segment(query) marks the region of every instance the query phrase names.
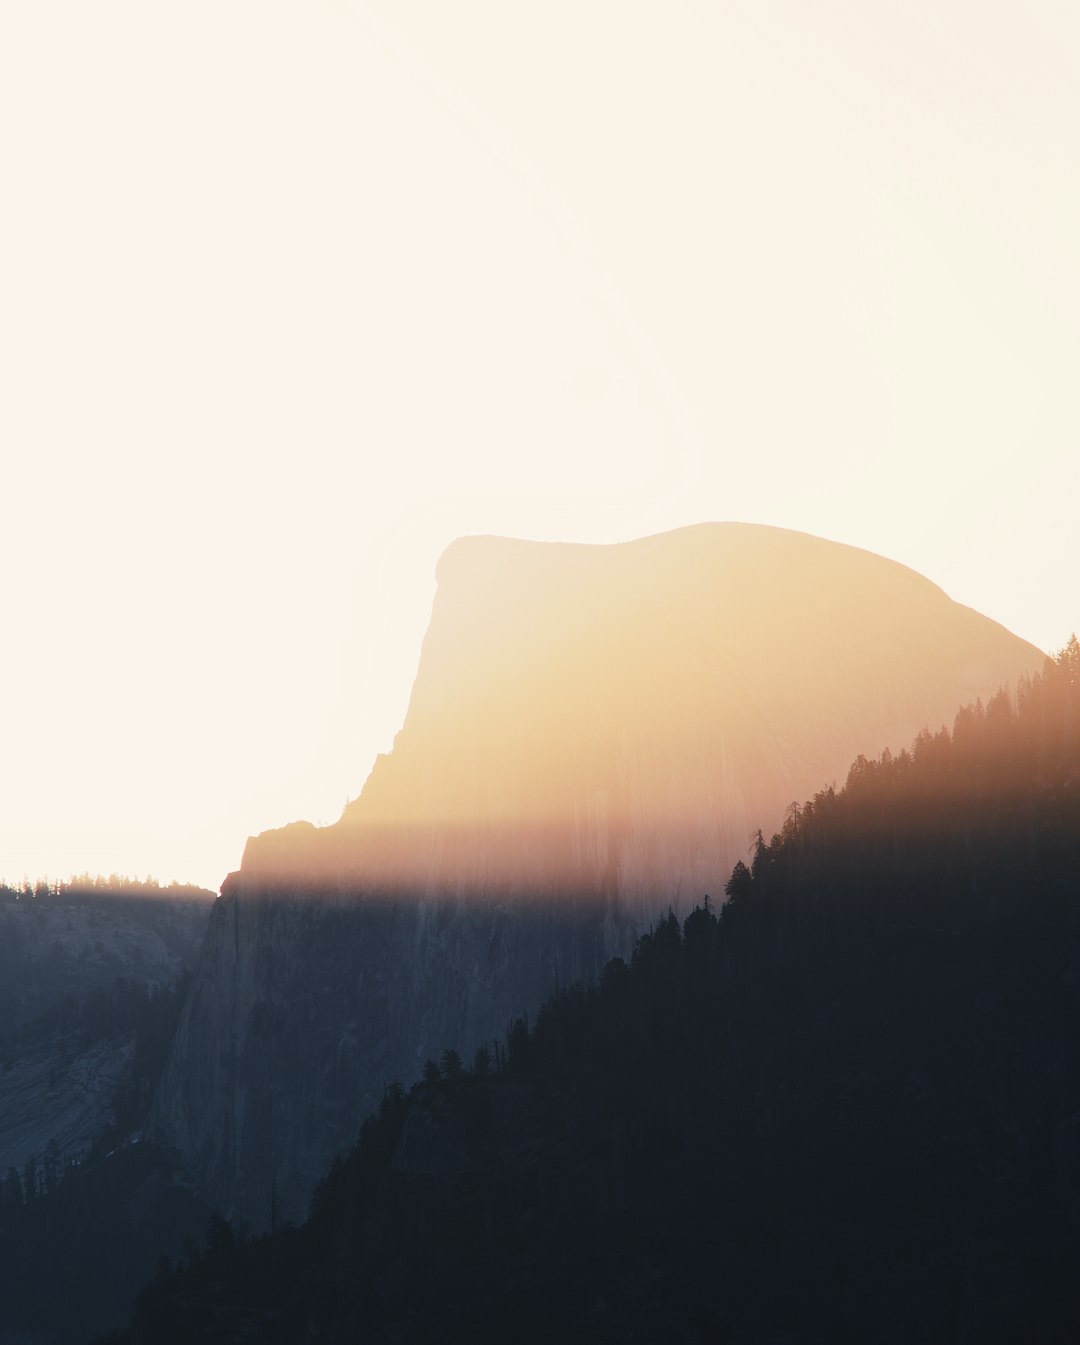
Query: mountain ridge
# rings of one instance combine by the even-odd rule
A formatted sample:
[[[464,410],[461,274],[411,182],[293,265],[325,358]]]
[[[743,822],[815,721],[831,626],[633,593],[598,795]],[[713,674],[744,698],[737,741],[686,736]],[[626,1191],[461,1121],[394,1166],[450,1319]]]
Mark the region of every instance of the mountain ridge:
[[[297,824],[252,838],[216,909],[153,1111],[157,1133],[184,1155],[210,1203],[259,1227],[268,1217],[273,1186],[283,1215],[301,1218],[314,1182],[395,1078],[408,1079],[451,1043],[467,1053],[540,1004],[555,985],[593,977],[669,904],[684,913],[707,892],[717,894],[758,828],[777,830],[787,806],[843,775],[857,756],[905,747],[926,724],[951,723],[958,707],[1040,668],[1044,655],[896,562],[810,536],[751,525],[708,525],[604,547],[464,538],[446,551],[407,715],[390,754],[378,759],[359,796],[331,828]]]
[[[614,890],[638,904],[661,884],[680,901],[718,884],[760,824],[779,825],[780,809],[832,779],[859,753],[899,749],[921,728],[946,724],[961,705],[1035,670],[1046,656],[903,564],[842,543],[758,524],[704,523],[618,544],[548,543],[488,536],[463,537],[448,545],[435,572],[439,583],[403,725],[389,753],[379,754],[359,794],[333,826],[305,836],[293,828],[251,838],[243,865],[264,870],[270,862],[296,876],[301,867],[326,867],[408,890]],[[831,706],[832,721],[815,743],[800,720],[804,697],[821,699],[850,663],[847,707]],[[641,802],[617,783],[637,771],[659,812],[636,839],[625,834],[627,817],[641,820]],[[891,664],[912,666],[888,716],[859,702],[887,697]],[[668,783],[666,798],[652,784],[681,751],[697,777]],[[846,627],[838,584],[852,605],[846,626],[866,629],[879,658],[862,656]],[[763,739],[775,755],[771,779],[747,785]],[[686,850],[705,844],[710,852],[684,882],[681,876]],[[696,811],[693,845],[683,835],[674,848],[663,839]],[[726,815],[721,834],[706,842],[706,811]],[[674,714],[668,701],[674,677],[685,704]],[[290,863],[285,852],[291,839],[300,843],[302,860]],[[759,620],[758,604],[775,611],[773,629]],[[563,873],[551,852],[560,845],[566,852]],[[731,653],[747,639],[758,653]],[[733,722],[740,711],[755,721],[746,727]],[[778,578],[792,589],[785,605]]]
[[[731,873],[721,911],[703,902],[681,922],[669,913],[593,983],[561,988],[530,1025],[516,1022],[501,1049],[431,1059],[410,1089],[389,1087],[352,1148],[318,1186],[305,1226],[251,1241],[217,1228],[203,1253],[147,1288],[124,1342],[183,1341],[204,1322],[212,1340],[351,1342],[501,1341],[857,1341],[1075,1341],[1080,1320],[1080,1135],[1076,1017],[1080,999],[1080,647],[1075,638],[1037,676],[957,713],[951,731],[923,732],[901,753],[855,759],[842,789],[823,788]]]

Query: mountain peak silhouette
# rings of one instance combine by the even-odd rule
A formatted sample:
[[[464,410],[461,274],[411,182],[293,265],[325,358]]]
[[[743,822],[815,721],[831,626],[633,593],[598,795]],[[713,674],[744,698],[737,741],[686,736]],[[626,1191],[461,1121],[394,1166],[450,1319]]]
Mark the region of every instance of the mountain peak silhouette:
[[[904,747],[920,729],[950,723],[958,707],[1042,665],[1043,653],[947,595],[917,572],[866,551],[793,531],[743,523],[705,523],[624,543],[596,545],[477,536],[455,540],[437,562],[438,588],[404,725],[337,826],[315,834],[269,833],[250,844],[244,869],[294,879],[323,867],[363,886],[478,897],[573,892],[651,909],[659,894],[678,903],[719,887],[758,826],[777,827],[788,804],[843,776],[856,755]]]

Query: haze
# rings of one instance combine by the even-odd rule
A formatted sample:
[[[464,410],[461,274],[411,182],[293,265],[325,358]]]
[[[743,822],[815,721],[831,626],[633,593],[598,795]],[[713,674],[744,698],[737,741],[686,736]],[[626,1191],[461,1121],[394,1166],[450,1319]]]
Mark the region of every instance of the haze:
[[[308,823],[262,834],[244,850],[243,874],[248,890],[399,893],[403,900],[532,902],[598,910],[615,925],[644,925],[653,917],[658,893],[678,911],[723,885],[760,825],[768,836],[782,827],[789,806],[844,778],[859,753],[905,750],[928,724],[952,723],[958,706],[992,699],[1000,687],[1040,671],[1046,656],[903,566],[858,549],[771,527],[713,522],[610,546],[468,538],[449,547],[439,562],[437,592],[404,725],[337,826],[316,831]],[[622,945],[609,929],[608,953]]]
[[[1080,17],[1066,6],[942,3],[654,5],[188,4],[168,7],[12,2],[0,11],[0,115],[6,128],[0,290],[3,683],[0,878],[111,870],[219,884],[251,833],[300,817],[332,822],[402,722],[443,547],[465,533],[612,543],[711,518],[771,523],[850,543],[899,560],[1043,649],[1060,647],[1079,622],[1078,456]]]

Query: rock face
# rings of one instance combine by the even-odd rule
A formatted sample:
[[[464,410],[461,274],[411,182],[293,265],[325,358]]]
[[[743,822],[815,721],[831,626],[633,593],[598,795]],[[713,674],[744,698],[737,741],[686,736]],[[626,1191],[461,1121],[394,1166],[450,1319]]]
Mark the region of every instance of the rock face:
[[[51,1144],[65,1163],[81,1158],[113,1119],[113,1095],[133,1057],[134,1033],[107,1026],[81,1032],[78,1011],[65,1021],[49,1015],[67,998],[81,1003],[91,992],[108,992],[118,977],[149,990],[162,988],[196,965],[213,903],[213,893],[184,888],[186,896],[118,894],[107,890],[0,901],[0,1174],[14,1167],[22,1172],[28,1159],[41,1160]]]
[[[707,892],[717,894],[757,828],[775,830],[787,805],[844,776],[855,756],[905,747],[920,730],[951,722],[957,708],[1042,665],[1041,653],[900,565],[852,548],[768,527],[715,523],[614,546],[554,545],[475,537],[452,544],[438,565],[438,591],[405,725],[340,822],[320,831],[303,823],[255,838],[222,891],[154,1112],[158,1131],[185,1154],[210,1202],[261,1227],[269,1217],[272,1186],[281,1215],[301,1218],[314,1183],[394,1077],[409,1081],[448,1045],[468,1053],[563,982],[590,977],[669,904],[684,911]]]
[[[213,915],[202,967],[192,987],[155,1106],[156,1132],[186,1156],[204,1200],[258,1228],[269,1223],[273,1201],[280,1218],[304,1219],[312,1190],[339,1151],[353,1142],[365,1117],[379,1104],[385,1085],[395,1078],[410,1082],[450,1044],[464,1052],[496,1039],[503,1048],[513,1017],[541,1003],[556,983],[595,978],[613,947],[625,948],[627,934],[589,906],[555,911],[542,904],[457,903],[443,899],[354,897],[325,892],[270,893],[242,874],[231,877]]]
[[[58,1042],[45,1042],[0,1066],[0,1168],[6,1175],[13,1167],[21,1173],[28,1159],[42,1160],[52,1142],[65,1163],[82,1158],[112,1119],[112,1097],[132,1057],[134,1038],[130,1036],[95,1041],[73,1056]]]

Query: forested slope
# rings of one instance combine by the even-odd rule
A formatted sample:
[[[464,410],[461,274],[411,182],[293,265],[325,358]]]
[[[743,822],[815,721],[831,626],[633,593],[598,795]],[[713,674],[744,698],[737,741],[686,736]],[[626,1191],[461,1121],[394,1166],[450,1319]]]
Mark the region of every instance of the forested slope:
[[[419,1061],[452,1043],[467,1054],[522,1013],[534,1014],[558,985],[597,978],[610,957],[630,955],[635,939],[669,903],[682,918],[707,891],[718,893],[755,827],[778,828],[788,802],[843,776],[857,753],[903,748],[922,727],[950,721],[958,707],[1040,668],[1042,653],[905,567],[868,552],[783,529],[711,522],[614,545],[543,543],[488,537],[458,539],[439,560],[437,590],[404,724],[340,820],[327,828],[298,822],[249,839],[240,870],[224,882],[153,1112],[153,1132],[181,1155],[206,1201],[264,1231],[275,1186],[279,1209],[299,1221],[321,1176],[395,1077],[412,1078]]]
[[[669,915],[639,942],[630,964],[610,963],[598,987],[567,989],[466,1070],[451,1052],[407,1093],[392,1088],[352,1152],[323,1182],[305,1226],[246,1243],[218,1222],[207,1247],[178,1269],[165,1267],[139,1300],[130,1341],[470,1341],[997,1342],[1076,1340],[1080,1324],[1080,839],[1080,651],[1075,643],[1010,697],[962,712],[952,733],[922,736],[909,754],[856,763],[846,786],[792,810],[780,836],[757,839],[750,866],[737,865],[720,918],[708,903],[680,923]]]

